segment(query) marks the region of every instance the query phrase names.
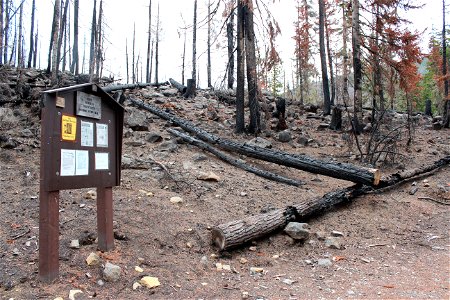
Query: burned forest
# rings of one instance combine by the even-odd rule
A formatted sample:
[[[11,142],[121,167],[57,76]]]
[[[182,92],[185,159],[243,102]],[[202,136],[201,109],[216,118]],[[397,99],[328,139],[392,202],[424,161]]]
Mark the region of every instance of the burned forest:
[[[450,297],[448,263],[450,248],[450,122],[448,26],[446,0],[423,4],[418,1],[320,0],[213,0],[165,1],[139,0],[124,7],[113,1],[72,1],[0,0],[0,299],[410,299],[445,299]],[[413,16],[432,12],[434,16],[425,29]]]

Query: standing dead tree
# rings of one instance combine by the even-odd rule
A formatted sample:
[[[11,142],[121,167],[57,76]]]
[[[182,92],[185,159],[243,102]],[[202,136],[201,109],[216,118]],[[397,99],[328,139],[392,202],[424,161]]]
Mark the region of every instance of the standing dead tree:
[[[151,46],[151,34],[152,12],[151,7],[152,9],[152,2],[153,1],[149,0],[149,20],[148,33],[147,50],[146,69],[146,82],[150,82],[151,81],[150,72],[150,66]]]

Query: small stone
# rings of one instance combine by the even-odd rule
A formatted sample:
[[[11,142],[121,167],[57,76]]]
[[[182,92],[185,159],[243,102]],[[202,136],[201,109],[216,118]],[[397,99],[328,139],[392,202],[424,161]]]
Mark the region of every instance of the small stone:
[[[148,276],[144,276],[144,277],[140,279],[139,283],[144,286],[148,288],[154,288],[160,285],[159,279],[155,277]]]
[[[163,138],[160,134],[154,133],[149,133],[151,132],[145,134],[145,140],[150,143],[157,143],[162,141],[163,139]]]
[[[223,270],[223,266],[222,263],[216,263],[215,266],[216,266],[216,270],[219,271]]]
[[[134,291],[135,290],[139,288],[143,286],[138,282],[134,282],[132,287]]]
[[[342,249],[341,238],[339,237],[327,237],[325,241],[326,248],[327,247],[333,249]]]
[[[257,251],[257,247],[255,246],[250,246],[249,248],[249,252],[250,251],[254,252]]]
[[[308,239],[310,235],[310,231],[304,227],[307,227],[308,225],[307,223],[291,222],[290,221],[286,227],[285,226],[284,232],[285,232],[292,238],[296,240],[306,240]]]
[[[57,297],[52,300],[64,300],[64,298],[62,297]],[[11,300],[13,300],[13,298],[8,299]]]
[[[245,264],[249,261],[247,259],[242,257],[243,258],[239,258],[241,259],[239,260],[241,264]]]
[[[286,130],[282,131],[278,134],[278,140],[281,142],[285,143],[290,142],[292,138],[291,135],[290,131]]]
[[[179,204],[184,202],[182,198],[177,196],[173,197],[171,197],[170,200],[171,203],[175,204]]]
[[[231,266],[229,265],[224,265],[226,264],[222,265],[222,269],[225,271],[231,271]]]
[[[86,193],[84,196],[85,200],[86,199],[96,200],[97,199],[97,195],[96,191],[92,190],[91,190],[87,192]]]
[[[200,172],[198,176],[197,177],[198,180],[211,181],[217,182],[220,181],[220,177],[214,173],[212,172],[207,172],[209,173],[204,172]]]
[[[251,275],[262,274],[264,271],[264,269],[260,267],[250,267],[250,273]]]
[[[103,270],[103,278],[107,281],[111,282],[115,282],[119,280],[121,273],[121,267],[107,262]]]
[[[283,279],[282,282],[288,285],[291,285],[296,282],[296,281],[289,279],[285,278],[287,279]]]
[[[344,235],[342,232],[338,231],[333,231],[331,232],[332,236],[337,237],[343,237]]]
[[[240,196],[244,197],[248,195],[246,192],[242,192],[241,191]]]
[[[101,279],[100,278],[97,282],[97,285],[102,286],[104,286],[105,282]]]
[[[318,240],[322,240],[322,241],[326,239],[327,234],[325,232],[321,231],[317,231],[315,234],[315,235]]]
[[[201,265],[203,265],[205,267],[208,265],[209,261],[208,262],[208,257],[206,256],[202,256],[202,257],[200,261]]]
[[[12,252],[13,256],[19,256],[21,254],[18,248],[14,248]]]
[[[351,290],[348,290],[347,293],[349,295],[355,295],[355,292]]]
[[[318,264],[319,266],[323,266],[327,267],[332,265],[332,263],[330,259],[318,259]]]
[[[242,299],[248,299],[249,297],[249,292],[242,292]]]
[[[194,160],[192,161],[198,162],[207,160],[207,156],[203,154],[197,153],[195,154],[194,154],[192,158]]]
[[[141,267],[137,266],[134,267],[136,268],[134,268],[136,272],[141,273],[144,271]]]
[[[70,290],[69,293],[69,298],[70,300],[74,300],[76,299],[76,295],[80,293],[84,293],[80,290],[78,289],[76,290]]]
[[[99,264],[100,262],[100,258],[96,253],[92,252],[86,259],[86,263],[90,266],[94,266]]]
[[[417,186],[413,186],[410,190],[409,193],[410,195],[414,195],[418,190],[418,187]]]
[[[309,140],[310,139],[304,136],[299,136],[297,140],[297,144],[298,142],[301,146],[305,146],[304,147],[308,145]]]
[[[80,248],[80,244],[78,239],[74,239],[76,240],[71,240],[70,244],[70,248],[74,249],[78,249]]]
[[[312,265],[313,264],[312,260],[307,259],[306,261],[305,259],[305,263],[308,265]]]
[[[272,148],[272,143],[269,141],[260,137],[258,137],[246,142],[245,141],[245,145],[255,147],[268,148],[268,149]]]

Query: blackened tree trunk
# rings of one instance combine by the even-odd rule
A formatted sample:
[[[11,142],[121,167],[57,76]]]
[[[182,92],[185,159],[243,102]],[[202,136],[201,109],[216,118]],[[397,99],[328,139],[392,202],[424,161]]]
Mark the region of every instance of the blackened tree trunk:
[[[103,9],[103,0],[100,0],[99,8],[99,12],[97,28],[96,32],[97,36],[96,41],[97,41],[96,46],[96,74],[97,78],[101,78],[101,73],[103,56],[102,49],[102,29]]]
[[[92,19],[90,48],[89,65],[89,70],[90,80],[92,81],[94,73],[95,67],[95,59],[96,39],[96,23],[97,25],[96,16],[96,4],[97,0],[94,0],[93,16]]]
[[[212,19],[210,8],[211,5],[210,0],[208,0],[208,19],[207,28],[208,26],[207,33],[207,83],[209,88],[212,87],[211,80],[211,17]]]
[[[184,31],[184,40],[183,47],[182,64],[182,71],[181,75],[182,79],[182,83],[184,86],[185,78],[185,65],[186,49],[186,28]]]
[[[135,84],[136,82],[136,76],[137,74],[135,72],[135,24],[134,22],[133,30],[133,34],[132,51],[132,83]]]
[[[329,17],[325,11],[325,30],[326,46],[327,52],[328,64],[330,75],[330,83],[331,93],[330,104],[332,107],[335,103],[336,93],[336,86],[334,72],[333,63],[333,59],[330,44],[330,34],[329,21],[330,23]]]
[[[149,20],[148,33],[147,50],[146,69],[146,81],[148,84],[151,80],[150,73],[150,65],[151,47],[151,19],[152,15],[151,14],[152,0],[149,0]]]
[[[37,69],[37,65],[38,49],[38,43],[39,29],[37,25],[37,27],[34,42],[34,46],[33,63],[33,68]],[[40,52],[39,53],[40,55]],[[40,59],[39,60],[40,62]]]
[[[78,18],[79,10],[79,0],[74,0],[74,21],[73,25],[74,29],[74,36],[73,47],[72,62],[70,70],[72,74],[78,75],[79,73],[79,56],[78,45],[79,29],[78,22],[79,16]]]
[[[244,39],[243,11],[243,0],[237,0],[238,4],[237,5],[237,68],[236,107],[236,127],[235,129],[236,133],[240,133],[244,132],[245,127],[244,112],[244,92],[245,76],[244,72],[245,68],[244,63],[244,46],[245,48]]]
[[[3,33],[4,35],[3,55],[3,63],[5,63],[5,65],[8,61],[8,50],[9,34],[10,14],[9,10],[10,6],[10,1],[8,0],[6,0],[5,7],[5,21]],[[48,74],[50,71],[50,69],[48,69]],[[49,57],[49,63],[50,61],[50,55]]]
[[[23,1],[20,5],[19,12],[19,22],[17,46],[17,67],[21,68],[24,66],[23,47],[22,39],[23,33]]]
[[[61,20],[61,25],[59,30],[59,34],[57,46],[57,50],[56,48],[57,54],[56,73],[57,73],[59,69],[59,65],[61,61],[61,49],[64,38],[64,31],[66,24],[67,16],[67,12],[69,0],[65,0],[67,1],[64,3],[63,15],[62,13]]]
[[[3,22],[4,14],[4,5],[3,0],[0,0],[0,65],[3,64],[3,54],[4,46],[3,41],[4,33],[3,35],[4,21]]]
[[[58,34],[59,32],[60,9],[60,0],[56,0],[54,6],[54,12],[52,26],[52,34],[51,38],[50,45],[48,60],[48,65],[47,72],[51,73],[50,72],[51,69],[52,71],[52,83],[54,84],[56,83],[57,75],[56,71],[57,59]]]
[[[196,40],[197,28],[197,0],[195,0],[194,3],[194,10],[193,29],[193,45],[192,68],[192,74],[191,78],[193,81],[194,89],[196,86],[196,78],[197,74],[196,69],[196,54],[197,56],[196,50],[196,46],[197,38]]]
[[[158,83],[159,81],[159,33],[160,19],[159,8],[159,4],[158,2],[157,15],[157,22],[156,35],[155,54],[155,83]]]
[[[329,86],[329,82],[327,68],[325,49],[325,9],[324,0],[319,0],[319,46],[321,65],[322,82],[323,96],[323,110],[325,115],[329,115],[331,111],[331,104]]]
[[[349,58],[347,45],[348,31],[348,8],[347,3],[343,2],[345,3],[342,5],[342,9],[343,17],[342,24],[343,32],[342,30],[343,44],[343,69],[342,73],[343,81],[343,87],[342,91],[343,91],[342,97],[344,105],[346,106],[349,104],[349,100],[348,79],[349,74],[348,70],[349,66]]]
[[[129,64],[128,51],[128,47],[127,38],[126,40],[126,68],[127,84],[129,84]]]
[[[442,0],[443,10],[443,18],[442,41],[442,50],[443,48],[442,55],[442,71],[444,79],[444,126],[445,128],[449,128],[450,122],[450,102],[448,97],[449,91],[449,81],[447,77],[447,54],[446,35],[445,4],[445,0]]]
[[[227,85],[228,89],[233,89],[234,83],[234,11],[232,11],[229,17],[229,21],[227,24],[227,30],[228,52],[228,72]]]
[[[261,129],[260,124],[260,109],[258,101],[258,86],[257,81],[256,58],[255,39],[253,17],[253,9],[254,9],[252,0],[248,0],[243,7],[244,16],[245,48],[247,72],[247,78],[249,102],[250,116],[250,123],[248,128],[249,132],[255,134],[259,133]]]
[[[34,29],[35,11],[35,0],[33,0],[32,3],[31,25],[30,32],[30,41],[29,48],[30,46],[29,53],[27,67],[30,68],[31,68],[34,51],[34,40],[33,42],[34,34]],[[0,26],[0,28],[3,28],[3,26]],[[0,1],[3,2],[3,0]],[[3,17],[2,15],[1,18]]]
[[[354,82],[354,107],[353,126],[353,130],[357,133],[361,132],[360,124],[362,124],[362,66],[361,61],[360,38],[360,32],[359,9],[359,0],[352,0],[352,5],[353,9],[352,16],[352,36],[353,58]]]

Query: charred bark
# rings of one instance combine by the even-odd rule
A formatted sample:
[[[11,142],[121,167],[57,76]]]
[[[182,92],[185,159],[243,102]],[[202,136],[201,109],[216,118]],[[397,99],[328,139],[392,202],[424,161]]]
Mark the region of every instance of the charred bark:
[[[163,111],[149,104],[130,98],[132,103],[162,118],[170,121],[187,131],[194,134],[202,140],[215,145],[224,150],[241,154],[251,157],[313,173],[350,181],[368,185],[378,185],[381,175],[379,169],[370,169],[343,163],[338,163],[320,160],[304,155],[297,155],[271,149],[267,149],[259,147],[251,146],[220,138],[203,130],[193,125],[190,121],[184,120],[172,114]]]
[[[178,91],[184,95],[186,93],[187,87],[183,85],[171,78],[169,78],[169,81],[172,86],[176,88],[177,88]]]
[[[379,186],[374,188],[367,186],[356,185],[328,193],[322,197],[290,206],[283,209],[278,209],[268,213],[252,216],[244,219],[232,221],[227,223],[218,225],[212,229],[212,242],[221,250],[225,250],[232,249],[281,229],[285,227],[290,221],[303,221],[307,218],[317,215],[338,204],[351,201],[360,196],[374,191],[386,189],[388,187],[392,187],[400,183],[437,170],[449,164],[450,162],[450,155],[431,165],[392,175]]]
[[[195,87],[196,81],[195,79],[187,79],[187,88],[183,96],[186,98],[190,98],[195,96],[196,90],[196,85]]]
[[[172,134],[183,139],[186,143],[187,142],[213,154],[222,160],[236,167],[238,167],[246,171],[250,172],[259,176],[270,180],[295,186],[299,186],[303,184],[302,182],[292,179],[284,177],[274,173],[263,170],[247,164],[243,161],[235,158],[224,153],[218,150],[212,146],[202,141],[192,137],[188,135],[170,128],[166,130]]]
[[[102,89],[106,92],[111,92],[119,90],[131,89],[140,88],[144,88],[149,86],[153,86],[157,87],[163,85],[167,85],[170,83],[166,82],[162,82],[164,83],[141,83],[131,84],[117,85],[113,85],[102,87]]]

